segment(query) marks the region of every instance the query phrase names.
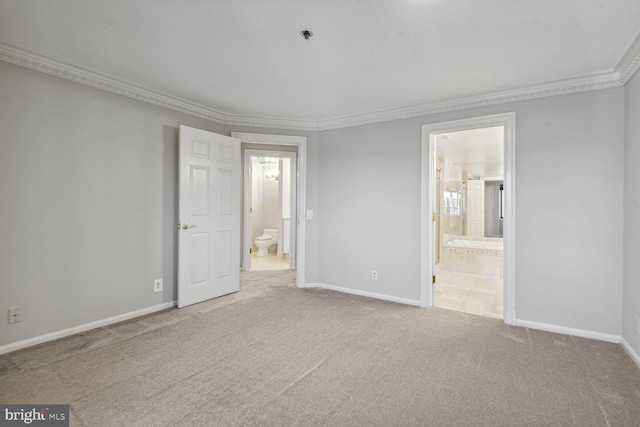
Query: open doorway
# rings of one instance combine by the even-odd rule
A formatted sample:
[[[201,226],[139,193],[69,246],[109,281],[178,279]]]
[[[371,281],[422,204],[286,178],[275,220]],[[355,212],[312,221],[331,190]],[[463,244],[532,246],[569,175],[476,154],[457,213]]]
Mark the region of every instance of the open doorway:
[[[232,132],[232,136],[241,140],[243,150],[260,150],[269,152],[278,151],[295,152],[296,156],[292,161],[295,166],[295,172],[291,178],[291,185],[295,187],[296,197],[291,207],[295,210],[295,219],[290,220],[290,232],[295,242],[290,248],[289,261],[294,263],[295,273],[295,283],[297,287],[305,287],[305,247],[306,225],[302,212],[306,211],[306,160],[307,138],[302,136],[296,136]],[[247,206],[251,206],[250,193],[247,189],[247,179],[243,181],[243,232],[241,248],[241,267],[245,272],[249,272],[250,262],[247,258],[251,256],[249,251],[253,245],[250,231],[245,231],[247,227]]]
[[[296,177],[297,156],[295,152],[246,149],[244,153],[244,187],[246,203],[244,207],[244,230],[243,271],[255,271],[296,269],[296,228],[291,225],[297,223],[296,198],[297,198]]]
[[[434,306],[488,317],[503,318],[503,216],[500,207],[500,191],[504,181],[504,125],[436,134],[435,142],[435,233],[434,237],[435,261]]]
[[[489,313],[499,318],[496,297],[502,298],[502,316],[506,324],[515,324],[515,203],[515,113],[502,114],[433,124],[423,126],[422,149],[422,175],[421,290],[420,301],[423,306],[440,306],[443,302],[437,281],[447,281],[446,274],[497,277],[501,283],[485,284],[481,287],[501,286],[501,291],[485,289],[487,293],[495,292],[490,303],[486,297],[483,305],[489,305]],[[492,160],[484,154],[472,154],[472,148],[479,149],[478,145],[465,148],[454,143],[446,144],[465,136],[465,132],[474,130],[478,132],[493,133],[502,137],[495,145],[501,147],[502,162]],[[459,277],[448,277],[462,287],[471,287],[471,283],[461,284]],[[471,282],[483,282],[479,277],[470,277]],[[473,259],[475,255],[485,255],[482,259]],[[487,203],[490,210],[484,210]],[[492,260],[486,256],[496,256]],[[497,256],[501,249],[502,256]],[[467,271],[450,271],[463,269]]]

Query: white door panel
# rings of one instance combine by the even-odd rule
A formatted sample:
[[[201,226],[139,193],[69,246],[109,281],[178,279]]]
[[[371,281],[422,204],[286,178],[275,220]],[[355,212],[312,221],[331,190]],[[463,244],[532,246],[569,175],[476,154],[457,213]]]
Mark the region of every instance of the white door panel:
[[[239,291],[240,191],[240,140],[193,128],[180,126],[179,193],[179,217],[178,308],[230,293]]]
[[[494,198],[493,191],[494,190],[493,186],[485,186],[484,207],[484,219],[485,223],[484,228],[484,232],[485,236],[494,236],[493,224],[494,220],[493,205]]]
[[[467,235],[470,236],[480,237],[484,236],[484,181],[480,180],[468,180],[467,183],[468,206],[467,215]]]

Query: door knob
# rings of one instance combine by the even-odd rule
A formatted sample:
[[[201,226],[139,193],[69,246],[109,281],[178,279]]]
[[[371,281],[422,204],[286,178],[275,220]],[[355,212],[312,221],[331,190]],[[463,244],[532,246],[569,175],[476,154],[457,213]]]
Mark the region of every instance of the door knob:
[[[178,229],[187,230],[193,228],[197,227],[194,225],[182,224],[178,224]]]

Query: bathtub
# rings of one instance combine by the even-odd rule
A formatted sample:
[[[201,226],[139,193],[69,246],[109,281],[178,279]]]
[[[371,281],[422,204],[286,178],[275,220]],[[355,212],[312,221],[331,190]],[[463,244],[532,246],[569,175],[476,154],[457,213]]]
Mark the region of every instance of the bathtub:
[[[469,240],[461,238],[457,238],[449,241],[445,243],[445,247],[453,248],[474,249],[482,250],[499,251],[503,251],[503,243],[501,238],[499,241],[491,240]]]
[[[444,271],[473,274],[484,276],[503,277],[503,238],[490,238],[458,236],[445,235],[440,260],[439,271]]]

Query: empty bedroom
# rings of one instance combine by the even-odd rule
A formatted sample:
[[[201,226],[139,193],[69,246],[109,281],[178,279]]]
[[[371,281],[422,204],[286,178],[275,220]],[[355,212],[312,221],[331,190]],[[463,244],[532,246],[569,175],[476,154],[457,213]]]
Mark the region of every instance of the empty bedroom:
[[[280,0],[200,1],[0,0],[0,425],[141,426],[637,426],[640,415],[640,93],[640,2],[634,0],[532,1],[518,0]]]

